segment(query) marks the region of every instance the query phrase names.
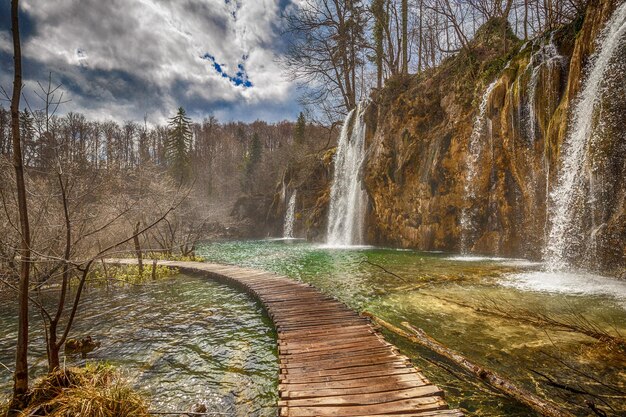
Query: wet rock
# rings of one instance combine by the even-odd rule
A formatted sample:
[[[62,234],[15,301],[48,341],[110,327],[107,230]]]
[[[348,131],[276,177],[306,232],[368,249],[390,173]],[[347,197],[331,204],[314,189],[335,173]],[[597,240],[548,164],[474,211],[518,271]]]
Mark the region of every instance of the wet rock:
[[[570,112],[583,80],[586,64],[597,46],[596,39],[617,5],[613,0],[591,1],[584,21],[575,22],[506,57],[502,55],[502,29],[497,22],[490,22],[478,32],[473,48],[476,59],[469,59],[462,53],[444,62],[440,67],[415,76],[389,80],[385,89],[375,92],[369,112],[377,116],[368,124],[367,141],[370,156],[365,171],[365,182],[370,201],[368,217],[368,243],[431,250],[459,251],[462,233],[459,220],[464,210],[472,210],[474,226],[468,250],[475,252],[537,259],[542,256],[548,224],[548,190],[555,186],[563,142],[568,133]],[[584,185],[599,187],[603,203],[579,216],[591,219],[581,232],[594,240],[594,247],[571,248],[577,253],[574,257],[594,269],[613,271],[623,270],[626,259],[626,149],[622,123],[607,124],[593,143],[594,165],[602,174],[591,175],[595,182]],[[484,132],[481,137],[481,151],[476,164],[480,168],[474,179],[475,196],[468,198],[465,187],[468,146],[478,106],[486,86],[495,79],[499,80],[488,99]],[[548,41],[553,41],[561,58],[549,65],[539,65],[539,60],[531,60],[531,54]],[[619,95],[603,101],[603,118],[609,113],[623,117],[626,110],[626,98]],[[606,89],[612,94],[624,94],[625,76],[615,77],[621,84]],[[510,37],[509,49],[521,48],[521,42]],[[530,82],[534,71],[536,85]]]

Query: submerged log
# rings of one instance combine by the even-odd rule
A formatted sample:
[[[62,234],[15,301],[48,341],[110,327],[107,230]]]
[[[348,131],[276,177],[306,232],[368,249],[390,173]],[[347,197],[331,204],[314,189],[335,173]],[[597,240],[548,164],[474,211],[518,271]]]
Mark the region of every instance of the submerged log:
[[[446,358],[453,362],[479,379],[490,387],[510,397],[527,406],[543,416],[552,417],[574,417],[573,414],[560,408],[555,404],[536,395],[518,386],[495,372],[475,364],[459,353],[447,347],[425,333],[422,329],[418,329],[405,322],[401,324],[411,331],[410,333],[366,312],[366,314],[377,324],[413,342],[417,343]]]

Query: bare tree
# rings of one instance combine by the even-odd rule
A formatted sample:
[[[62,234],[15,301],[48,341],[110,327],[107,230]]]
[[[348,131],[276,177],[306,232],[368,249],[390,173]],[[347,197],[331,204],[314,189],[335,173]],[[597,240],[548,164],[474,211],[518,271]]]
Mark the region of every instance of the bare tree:
[[[402,0],[401,12],[402,16],[402,74],[408,74],[408,0]]]
[[[20,258],[20,273],[18,299],[18,330],[16,350],[16,364],[14,378],[13,398],[10,407],[9,415],[16,414],[24,405],[28,388],[28,362],[27,357],[29,324],[28,320],[29,304],[29,285],[31,256],[30,247],[30,232],[25,181],[24,176],[23,158],[21,148],[19,107],[22,87],[22,72],[21,51],[19,27],[19,9],[18,0],[11,0],[11,15],[14,56],[14,73],[13,92],[11,100],[12,138],[13,161],[15,172],[15,176],[18,199],[18,208],[21,238],[21,242],[19,254]]]
[[[287,69],[293,78],[307,85],[307,91],[302,103],[322,106],[331,121],[353,109],[363,94],[362,87],[362,68],[365,63],[364,57],[366,46],[365,32],[366,22],[365,10],[360,0],[306,0],[286,16],[286,27],[290,44],[285,63]]]

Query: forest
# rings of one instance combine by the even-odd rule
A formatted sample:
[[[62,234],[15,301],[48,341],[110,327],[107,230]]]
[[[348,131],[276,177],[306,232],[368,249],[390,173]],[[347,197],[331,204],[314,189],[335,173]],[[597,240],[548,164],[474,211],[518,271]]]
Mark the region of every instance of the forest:
[[[60,2],[55,10],[31,0],[13,0],[0,7],[0,415],[13,416],[244,416],[619,416],[626,412],[626,136],[626,3],[622,0],[228,0],[195,0],[179,4],[133,0],[124,15],[113,4]]]

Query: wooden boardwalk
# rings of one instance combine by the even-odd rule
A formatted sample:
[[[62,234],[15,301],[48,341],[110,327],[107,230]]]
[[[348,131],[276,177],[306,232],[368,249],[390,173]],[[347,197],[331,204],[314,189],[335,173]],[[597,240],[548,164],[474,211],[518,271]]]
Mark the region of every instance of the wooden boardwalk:
[[[178,268],[185,272],[202,272],[218,280],[241,286],[261,302],[277,329],[280,367],[279,386],[279,415],[296,417],[315,416],[371,416],[392,415],[398,417],[420,416],[463,417],[461,411],[448,409],[441,390],[431,383],[392,345],[384,340],[367,318],[360,316],[335,299],[325,295],[313,287],[282,276],[247,268],[196,262],[159,261],[159,264]],[[135,263],[134,260],[109,260],[118,263]]]

